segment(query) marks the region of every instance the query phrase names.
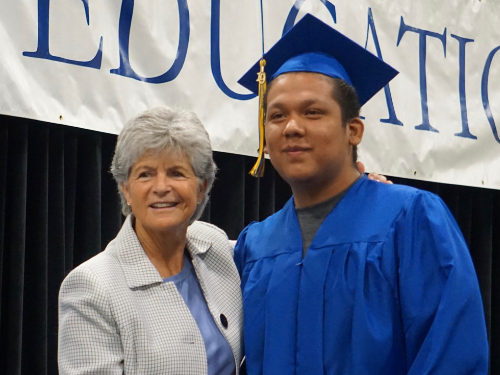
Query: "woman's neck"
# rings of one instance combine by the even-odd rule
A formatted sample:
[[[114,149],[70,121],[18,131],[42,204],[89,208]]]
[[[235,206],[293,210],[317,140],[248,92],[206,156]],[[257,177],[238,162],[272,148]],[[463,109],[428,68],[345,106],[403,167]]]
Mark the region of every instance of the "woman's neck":
[[[156,231],[143,227],[140,222],[136,220],[134,228],[137,236],[146,254],[151,262],[159,272],[162,278],[166,278],[178,274],[183,269],[184,263],[184,251],[186,244],[186,240],[187,228],[176,228],[169,231]]]

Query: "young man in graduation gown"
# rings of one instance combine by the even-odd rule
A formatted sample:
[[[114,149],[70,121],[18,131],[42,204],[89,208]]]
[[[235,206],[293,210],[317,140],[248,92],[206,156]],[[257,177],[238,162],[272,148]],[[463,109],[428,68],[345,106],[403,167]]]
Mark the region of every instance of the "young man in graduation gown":
[[[281,210],[261,223],[252,223],[241,234],[235,247],[235,260],[242,279],[245,344],[248,374],[322,374],[356,375],[488,374],[488,345],[480,291],[470,255],[456,222],[443,202],[436,195],[409,187],[376,183],[359,174],[355,168],[356,148],[363,136],[363,124],[359,117],[359,108],[398,73],[382,61],[312,16],[307,15],[265,55],[268,90],[264,101],[266,150],[275,169],[292,188],[293,196]],[[257,64],[239,82],[257,93],[255,78],[261,66]]]

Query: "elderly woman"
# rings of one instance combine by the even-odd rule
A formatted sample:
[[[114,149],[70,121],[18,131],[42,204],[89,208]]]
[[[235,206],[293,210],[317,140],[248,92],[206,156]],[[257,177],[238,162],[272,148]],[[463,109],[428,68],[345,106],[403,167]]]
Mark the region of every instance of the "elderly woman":
[[[216,167],[213,161],[209,137],[203,125],[193,113],[156,108],[143,113],[129,122],[119,135],[111,170],[119,188],[123,212],[127,217],[119,233],[104,251],[73,270],[62,283],[59,299],[59,370],[64,374],[238,374],[242,351],[242,314],[239,276],[233,261],[232,249],[224,232],[215,226],[197,221],[205,206],[215,175]]]

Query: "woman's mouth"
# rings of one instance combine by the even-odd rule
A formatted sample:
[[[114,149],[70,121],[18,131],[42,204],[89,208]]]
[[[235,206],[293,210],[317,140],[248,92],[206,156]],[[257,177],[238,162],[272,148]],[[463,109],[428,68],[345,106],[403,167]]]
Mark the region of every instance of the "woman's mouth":
[[[179,203],[175,202],[158,202],[150,205],[150,207],[155,208],[168,208],[176,206]]]

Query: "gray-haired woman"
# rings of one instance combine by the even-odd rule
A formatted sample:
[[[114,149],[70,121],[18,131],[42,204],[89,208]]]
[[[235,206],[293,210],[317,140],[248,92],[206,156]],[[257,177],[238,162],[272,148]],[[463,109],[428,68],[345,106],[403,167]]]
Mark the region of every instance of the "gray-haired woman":
[[[141,114],[126,124],[119,136],[111,169],[119,188],[123,213],[128,216],[120,232],[104,251],[73,270],[62,283],[59,299],[59,370],[64,374],[238,374],[242,351],[242,316],[239,277],[232,258],[232,249],[224,232],[215,226],[197,221],[205,206],[216,172],[209,137],[204,127],[193,113],[156,107]]]

